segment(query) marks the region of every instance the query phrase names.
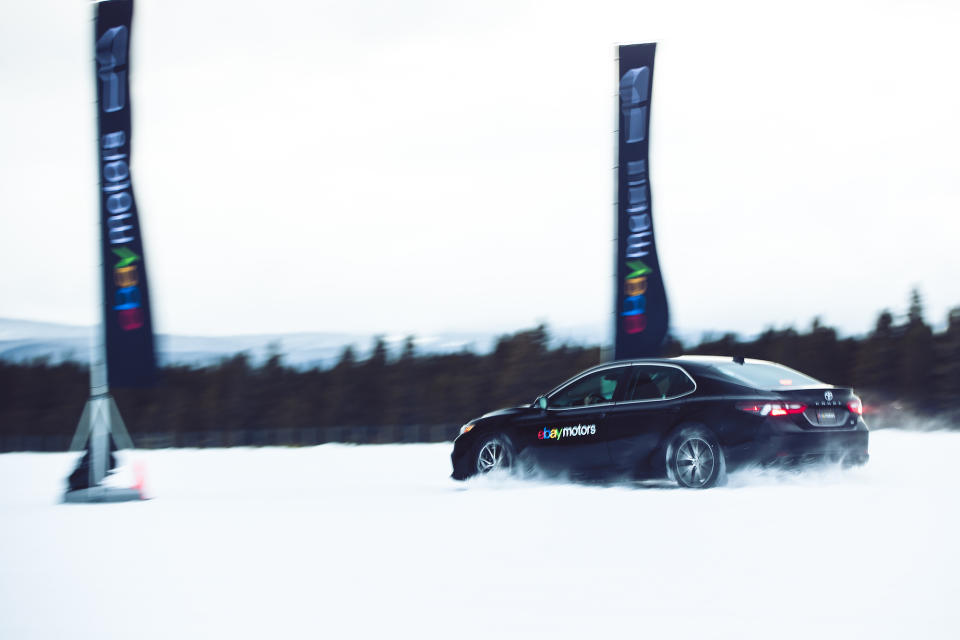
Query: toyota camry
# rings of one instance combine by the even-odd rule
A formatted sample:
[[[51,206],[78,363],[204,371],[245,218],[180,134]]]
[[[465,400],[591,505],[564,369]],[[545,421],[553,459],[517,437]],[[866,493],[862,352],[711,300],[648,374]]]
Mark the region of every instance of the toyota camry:
[[[666,477],[688,488],[708,488],[723,481],[726,472],[749,464],[790,465],[813,461],[837,461],[849,466],[868,462],[868,429],[862,418],[862,404],[851,388],[829,385],[780,364],[754,359],[704,356],[610,362],[585,371],[538,397],[531,405],[491,412],[462,426],[452,451],[453,477],[460,480],[499,469],[516,468],[590,476]]]

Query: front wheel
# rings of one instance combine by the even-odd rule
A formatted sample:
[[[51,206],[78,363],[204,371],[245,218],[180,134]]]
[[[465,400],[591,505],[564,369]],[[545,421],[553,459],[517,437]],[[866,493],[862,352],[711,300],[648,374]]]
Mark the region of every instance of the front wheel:
[[[708,430],[701,428],[687,428],[680,431],[671,441],[667,449],[666,463],[669,476],[682,487],[702,489],[712,487],[723,481],[725,474],[725,461],[722,449],[714,436]]]
[[[501,434],[493,434],[482,439],[478,444],[475,450],[474,463],[476,474],[485,474],[495,470],[508,469],[513,465],[514,457],[513,448],[509,439]]]

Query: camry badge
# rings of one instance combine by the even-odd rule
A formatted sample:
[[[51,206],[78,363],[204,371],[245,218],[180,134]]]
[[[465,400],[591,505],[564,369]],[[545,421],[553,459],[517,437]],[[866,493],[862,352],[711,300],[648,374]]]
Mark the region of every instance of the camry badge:
[[[824,394],[824,399],[827,401],[832,401],[834,396],[834,394],[830,391],[826,391]]]

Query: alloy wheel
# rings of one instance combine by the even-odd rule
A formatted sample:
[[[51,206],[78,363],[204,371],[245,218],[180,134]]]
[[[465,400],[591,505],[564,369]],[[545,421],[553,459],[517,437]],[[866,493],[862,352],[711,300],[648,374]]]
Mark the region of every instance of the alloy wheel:
[[[497,439],[492,439],[483,444],[477,456],[477,471],[480,473],[487,473],[494,470],[507,467],[509,463],[508,454],[504,443]]]
[[[682,484],[688,487],[697,488],[704,486],[711,480],[717,463],[713,449],[710,444],[700,437],[690,437],[682,442],[677,450],[676,459],[676,469],[678,478]]]

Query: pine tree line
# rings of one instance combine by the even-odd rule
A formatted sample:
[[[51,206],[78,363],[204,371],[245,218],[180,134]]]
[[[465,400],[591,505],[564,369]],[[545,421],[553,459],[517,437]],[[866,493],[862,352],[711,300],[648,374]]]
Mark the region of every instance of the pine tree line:
[[[925,322],[920,294],[914,289],[906,316],[899,324],[888,309],[881,312],[872,331],[863,338],[841,338],[835,329],[822,325],[818,317],[807,332],[801,333],[791,328],[780,330],[769,329],[753,340],[741,341],[733,334],[707,340],[684,352],[693,354],[740,355],[779,362],[827,382],[856,389],[868,404],[882,406],[896,403],[921,416],[942,413],[952,413],[960,410],[960,306],[949,311],[945,331],[937,333]],[[670,345],[672,354],[684,351],[682,345]]]
[[[500,337],[491,353],[417,354],[411,337],[392,355],[381,338],[376,340],[369,358],[359,361],[352,347],[345,348],[335,366],[325,369],[299,370],[285,366],[281,354],[273,354],[262,366],[253,366],[247,354],[239,354],[208,367],[167,366],[163,370],[161,383],[153,389],[114,391],[131,434],[193,432],[262,429],[293,429],[355,426],[458,424],[496,408],[531,402],[537,395],[601,360],[600,347],[561,345],[553,348],[545,326]],[[946,329],[936,334],[924,320],[920,295],[914,291],[906,317],[898,322],[888,310],[881,313],[872,332],[862,338],[844,337],[815,319],[808,331],[770,329],[750,341],[731,334],[708,338],[691,347],[672,339],[665,354],[740,355],[779,362],[830,383],[854,387],[868,405],[900,404],[920,414],[960,413],[960,307],[950,312]],[[24,364],[0,362],[0,435],[71,436],[88,393],[88,368],[74,363],[52,364],[36,361]]]

